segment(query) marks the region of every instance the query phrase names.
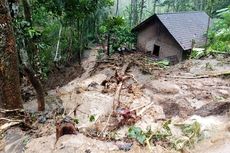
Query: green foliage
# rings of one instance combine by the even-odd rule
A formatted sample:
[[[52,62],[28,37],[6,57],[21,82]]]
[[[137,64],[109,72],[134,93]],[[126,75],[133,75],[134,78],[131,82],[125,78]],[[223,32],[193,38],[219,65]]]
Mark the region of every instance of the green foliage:
[[[214,51],[217,53],[224,53],[222,52],[230,53],[230,16],[230,5],[228,8],[222,9],[218,11],[218,20],[217,18],[214,24],[211,28],[208,35],[209,39],[209,45],[208,52],[210,52]]]
[[[170,64],[171,63],[167,60],[160,60],[162,61],[157,61],[156,63],[159,67],[164,68],[168,67]]]
[[[75,118],[74,119],[74,123],[79,124],[79,119]]]
[[[97,59],[99,60],[103,57],[104,53],[103,49],[99,49],[97,53]]]
[[[115,28],[115,32],[114,34],[115,38],[113,44],[113,49],[116,50],[120,47],[128,47],[135,42],[135,36],[132,32],[131,34],[131,30],[127,23],[125,24],[124,25],[119,27],[116,30]]]
[[[172,135],[171,131],[169,127],[170,123],[171,125],[171,120],[168,120],[164,122],[161,129],[156,132],[153,137],[156,141],[161,141],[166,140],[166,138]]]
[[[143,132],[141,128],[137,127],[130,127],[128,131],[128,137],[131,138],[136,139],[139,143],[144,144],[145,140],[146,140],[146,136],[144,132]]]
[[[136,139],[141,145],[147,144],[151,151],[151,142],[160,142],[158,141],[166,142],[172,147],[176,149],[177,150],[181,150],[186,147],[190,147],[199,140],[199,139],[201,135],[201,131],[200,124],[196,121],[193,122],[189,124],[172,124],[171,120],[166,120],[168,121],[163,122],[161,127],[160,129],[154,132],[150,128],[148,132],[143,132],[141,128],[137,127],[134,126],[129,128],[128,133],[128,137],[131,138]],[[173,135],[169,126],[174,126],[175,129],[177,125],[180,128],[177,130],[181,129],[181,133],[183,133],[179,136]]]
[[[191,139],[195,137],[198,137],[200,134],[200,124],[196,121],[191,124],[185,124],[181,127],[182,129],[182,131],[185,135],[186,136],[190,138]]]
[[[190,146],[190,147],[197,141],[201,134],[201,129],[200,124],[196,121],[195,121],[191,124],[184,124],[180,125],[181,128],[184,135],[185,136],[178,137],[180,138],[172,139],[171,141],[173,145],[173,147],[177,150],[181,150],[186,146]]]
[[[111,31],[109,32],[114,32],[116,29],[117,28],[125,24],[123,23],[125,22],[123,18],[120,16],[112,16],[114,17],[110,17],[105,20],[103,24],[104,28],[102,29],[106,29],[106,32]]]
[[[102,16],[106,18],[108,12],[105,8],[109,7],[113,5],[113,0],[99,0],[95,1],[89,0],[32,0],[31,3],[31,11],[32,23],[27,22],[23,14],[23,10],[17,20],[17,24],[14,26],[17,30],[17,37],[19,48],[27,49],[27,46],[23,46],[22,42],[25,39],[31,39],[36,40],[36,47],[38,50],[38,57],[43,76],[46,78],[52,70],[55,64],[64,65],[77,54],[82,54],[83,50],[88,47],[89,41],[94,41],[98,33],[98,28],[102,21]],[[55,63],[54,59],[56,52],[59,39],[60,40],[58,54],[58,63]],[[33,62],[34,54],[29,50],[25,50],[28,52],[29,58]],[[62,25],[63,29],[59,38],[59,34],[59,30]],[[117,19],[116,22],[120,22]]]
[[[193,49],[190,56],[190,59],[198,59],[204,56],[205,56],[205,50],[203,49]]]
[[[90,122],[94,122],[95,120],[95,115],[90,115],[89,120]]]
[[[150,128],[149,131],[147,133],[143,132],[141,128],[137,127],[134,126],[129,128],[128,132],[128,136],[129,138],[133,138],[137,140],[139,143],[144,144],[145,144],[146,140],[150,138],[156,141],[161,141],[166,139],[167,137],[172,135],[171,131],[169,127],[170,123],[171,125],[171,120],[169,120],[165,121],[162,125],[162,128],[154,133],[150,131],[152,130]]]
[[[105,37],[108,37],[109,34],[111,38],[111,47],[113,50],[114,51],[118,51],[116,50],[120,47],[127,47],[134,42],[135,38],[133,33],[131,33],[131,30],[124,18],[120,16],[112,16],[114,17],[110,17],[104,21],[104,22],[100,27],[100,39],[105,41]]]

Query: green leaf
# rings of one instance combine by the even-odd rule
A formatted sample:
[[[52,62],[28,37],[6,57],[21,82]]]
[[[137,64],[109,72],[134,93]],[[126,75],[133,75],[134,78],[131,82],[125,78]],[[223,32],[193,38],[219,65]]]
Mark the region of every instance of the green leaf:
[[[75,118],[74,121],[76,124],[79,124],[79,119]]]
[[[94,122],[95,120],[95,116],[94,115],[90,115],[89,120],[91,121],[89,122]]]
[[[139,143],[144,144],[146,139],[146,136],[143,134],[139,135],[138,134],[137,138],[136,138]]]
[[[145,134],[142,130],[141,128],[137,127],[132,127],[130,128],[129,128],[128,132],[128,136],[129,138],[133,138],[137,140],[139,143],[144,144],[146,139],[147,138]]]
[[[168,66],[169,66],[170,62],[167,60],[163,60],[156,62],[158,66],[162,67],[160,68],[164,68]]]

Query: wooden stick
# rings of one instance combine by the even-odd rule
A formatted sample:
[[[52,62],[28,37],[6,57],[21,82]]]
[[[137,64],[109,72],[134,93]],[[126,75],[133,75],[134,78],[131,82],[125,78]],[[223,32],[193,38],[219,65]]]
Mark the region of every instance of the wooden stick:
[[[200,79],[205,78],[216,77],[224,75],[230,75],[230,71],[226,71],[217,73],[212,74],[200,75],[190,77],[182,76],[168,76],[168,78],[172,78],[185,79]]]
[[[103,129],[99,135],[100,136],[105,130],[109,123],[111,116],[115,110],[116,109],[115,104],[119,103],[118,104],[118,106],[120,105],[119,102],[120,104],[119,98],[120,100],[120,95],[123,83],[123,81],[124,81],[128,78],[130,78],[130,76],[124,76],[126,71],[127,71],[128,68],[131,63],[132,62],[129,62],[125,64],[122,68],[120,75],[117,77],[121,77],[122,79],[119,83],[116,90],[113,102],[113,111],[111,111],[107,120],[106,124]]]
[[[151,103],[144,107],[141,111],[137,113],[137,116],[140,116],[147,110],[155,103],[153,102],[151,102]]]
[[[22,123],[22,121],[11,121],[10,123],[6,123],[1,126],[0,127],[0,133],[2,133],[8,129],[13,126],[18,125]]]
[[[0,112],[3,113],[7,113],[20,112],[24,112],[24,110],[22,109],[16,109],[10,110],[4,109],[0,109]]]
[[[103,129],[98,136],[102,135],[109,123],[111,117],[113,113],[113,111],[111,111],[108,118],[106,122],[106,124]]]
[[[130,76],[124,76],[126,71],[127,71],[128,68],[131,63],[131,62],[127,63],[126,63],[122,68],[121,72],[118,77],[122,78],[117,87],[116,90],[113,102],[113,111],[116,109],[115,104],[118,104],[118,107],[120,103],[119,98],[120,100],[120,95],[123,83],[126,79],[130,78]]]

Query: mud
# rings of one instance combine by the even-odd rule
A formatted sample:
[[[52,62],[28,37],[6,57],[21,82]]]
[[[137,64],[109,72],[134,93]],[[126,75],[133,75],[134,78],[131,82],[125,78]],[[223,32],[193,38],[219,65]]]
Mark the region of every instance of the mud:
[[[205,117],[205,116],[218,115],[222,115],[228,113],[230,109],[230,102],[219,102],[215,103],[207,104],[198,109],[194,112],[194,114],[199,115]]]
[[[127,73],[134,77],[132,79],[125,81],[120,96],[121,107],[135,109],[137,114],[141,118],[134,125],[145,131],[150,127],[154,131],[159,130],[163,121],[171,119],[173,123],[190,123],[195,120],[200,123],[203,136],[194,148],[186,148],[190,152],[195,152],[199,153],[208,152],[221,152],[221,147],[224,152],[230,150],[229,145],[230,140],[229,133],[229,121],[230,81],[228,78],[214,77],[194,79],[179,78],[197,75],[218,72],[225,70],[230,70],[230,66],[229,59],[223,59],[219,61],[215,59],[206,59],[204,60],[189,60],[183,63],[164,69],[157,68],[151,73],[143,73],[143,67],[134,65],[128,69]],[[39,138],[30,140],[26,146],[25,152],[31,153],[50,152],[125,152],[120,150],[116,144],[117,140],[126,141],[129,126],[123,126],[110,133],[113,137],[113,141],[103,141],[93,137],[90,132],[100,132],[103,130],[107,131],[109,126],[116,122],[113,118],[113,116],[106,129],[106,122],[112,110],[114,95],[114,91],[104,93],[101,83],[106,79],[114,75],[116,68],[123,64],[122,59],[129,59],[130,56],[123,58],[115,57],[118,61],[115,60],[104,62],[100,64],[96,63],[97,48],[87,53],[88,58],[84,60],[82,65],[85,72],[79,77],[75,78],[64,86],[48,91],[49,96],[56,97],[60,100],[50,100],[63,106],[66,113],[79,120],[78,127],[81,133],[75,136],[69,135],[63,136],[55,145],[55,138],[54,136],[55,126],[50,126],[50,130],[45,134],[41,134]],[[133,141],[133,145],[129,153],[146,152],[150,152],[149,148],[140,145]],[[166,148],[163,146],[157,145],[152,147],[152,152],[162,153],[173,152],[178,152],[171,148]],[[174,127],[171,128],[175,136],[180,136],[180,132]],[[71,113],[77,105],[76,117]],[[36,104],[31,102],[26,105],[29,107]],[[94,116],[96,120],[90,121],[90,116]],[[224,137],[217,137],[219,133]],[[131,87],[131,92],[127,88]],[[176,78],[174,76],[181,76]]]

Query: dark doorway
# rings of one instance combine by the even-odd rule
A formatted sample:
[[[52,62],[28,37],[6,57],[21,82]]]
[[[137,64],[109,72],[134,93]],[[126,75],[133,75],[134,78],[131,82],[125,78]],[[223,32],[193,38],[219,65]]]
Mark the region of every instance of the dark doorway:
[[[156,45],[154,45],[153,54],[155,56],[159,56],[160,46]]]

